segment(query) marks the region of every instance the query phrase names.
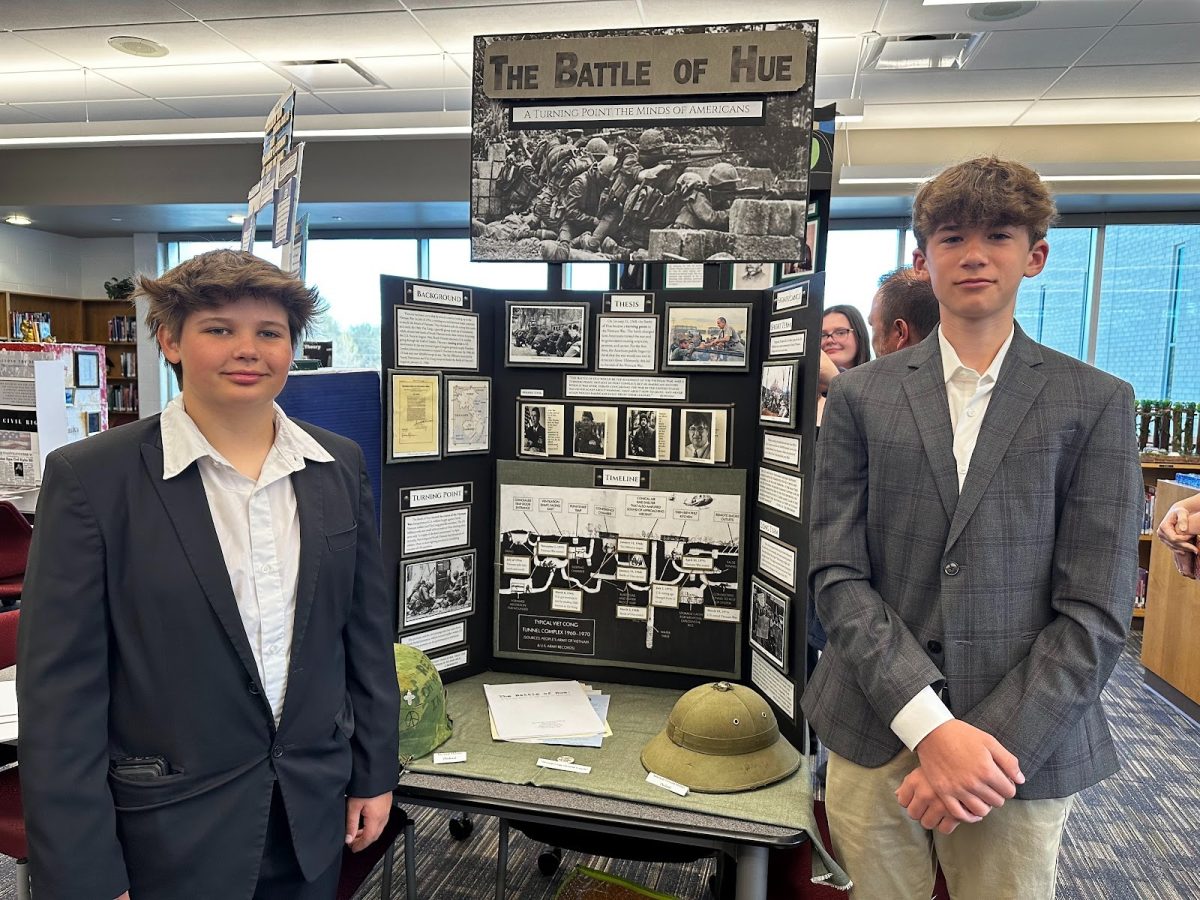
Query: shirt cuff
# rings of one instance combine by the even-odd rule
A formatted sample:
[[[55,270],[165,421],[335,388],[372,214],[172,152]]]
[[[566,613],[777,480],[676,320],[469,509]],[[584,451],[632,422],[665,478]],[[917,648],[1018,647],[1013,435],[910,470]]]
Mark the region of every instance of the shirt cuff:
[[[917,746],[929,733],[942,724],[953,719],[953,715],[931,686],[926,686],[901,709],[890,723],[890,728],[910,750],[915,752]]]

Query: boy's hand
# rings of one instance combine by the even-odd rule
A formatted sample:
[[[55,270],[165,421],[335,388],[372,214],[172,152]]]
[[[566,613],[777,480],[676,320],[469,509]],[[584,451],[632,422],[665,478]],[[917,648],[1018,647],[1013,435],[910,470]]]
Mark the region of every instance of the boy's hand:
[[[953,719],[942,724],[929,733],[916,748],[926,778],[933,789],[945,804],[950,814],[961,821],[972,821],[971,816],[981,817],[1015,795],[1016,785],[1025,783],[1017,759],[989,734],[959,719]]]
[[[962,822],[950,814],[945,805],[930,785],[922,769],[918,767],[909,774],[895,793],[900,805],[905,808],[910,818],[919,821],[926,830],[936,829],[944,834],[951,834]],[[967,820],[971,822],[980,821],[979,817],[972,817]]]
[[[370,798],[347,797],[346,806],[346,843],[353,852],[357,853],[378,839],[388,820],[393,801],[393,794],[389,792]]]
[[[1200,532],[1200,513],[1189,513],[1188,507],[1182,502],[1173,505],[1162,519],[1157,530],[1157,537],[1172,550],[1177,570],[1186,577],[1195,578],[1197,573],[1197,555],[1200,551],[1197,546],[1197,536]]]

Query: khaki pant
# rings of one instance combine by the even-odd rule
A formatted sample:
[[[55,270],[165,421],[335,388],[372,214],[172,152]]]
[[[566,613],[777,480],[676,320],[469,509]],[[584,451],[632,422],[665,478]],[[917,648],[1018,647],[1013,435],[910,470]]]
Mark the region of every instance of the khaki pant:
[[[919,822],[910,819],[893,794],[903,780],[919,763],[917,755],[906,749],[880,768],[865,768],[831,753],[827,772],[826,805],[834,854],[854,883],[853,900],[929,900],[933,893],[936,866],[940,863],[953,900],[1054,900],[1058,857],[1062,834],[1074,798],[1039,800],[1010,800],[977,823],[962,824],[950,835],[925,830]]]

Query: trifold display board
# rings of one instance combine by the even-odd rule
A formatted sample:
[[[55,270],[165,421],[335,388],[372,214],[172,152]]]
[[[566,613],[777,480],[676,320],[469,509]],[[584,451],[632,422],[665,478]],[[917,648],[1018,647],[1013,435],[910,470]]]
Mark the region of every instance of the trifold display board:
[[[651,266],[639,288],[612,292],[488,290],[383,277],[384,459],[381,519],[385,567],[395,591],[399,639],[425,650],[448,681],[487,669],[684,688],[719,678],[750,681],[777,707],[785,735],[802,741],[798,702],[805,670],[807,530],[823,275],[809,273],[757,290],[730,290],[736,264],[696,266],[694,287],[673,289],[670,267]]]

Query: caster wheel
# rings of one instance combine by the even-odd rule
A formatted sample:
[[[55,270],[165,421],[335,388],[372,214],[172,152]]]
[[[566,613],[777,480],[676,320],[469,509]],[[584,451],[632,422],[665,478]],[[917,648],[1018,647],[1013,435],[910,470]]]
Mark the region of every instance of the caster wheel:
[[[452,838],[457,841],[462,841],[468,838],[472,834],[474,826],[472,821],[465,817],[452,817],[448,823],[448,830]]]
[[[562,853],[561,849],[557,848],[544,850],[538,857],[537,862],[539,870],[544,876],[549,877],[555,874],[561,864]]]

